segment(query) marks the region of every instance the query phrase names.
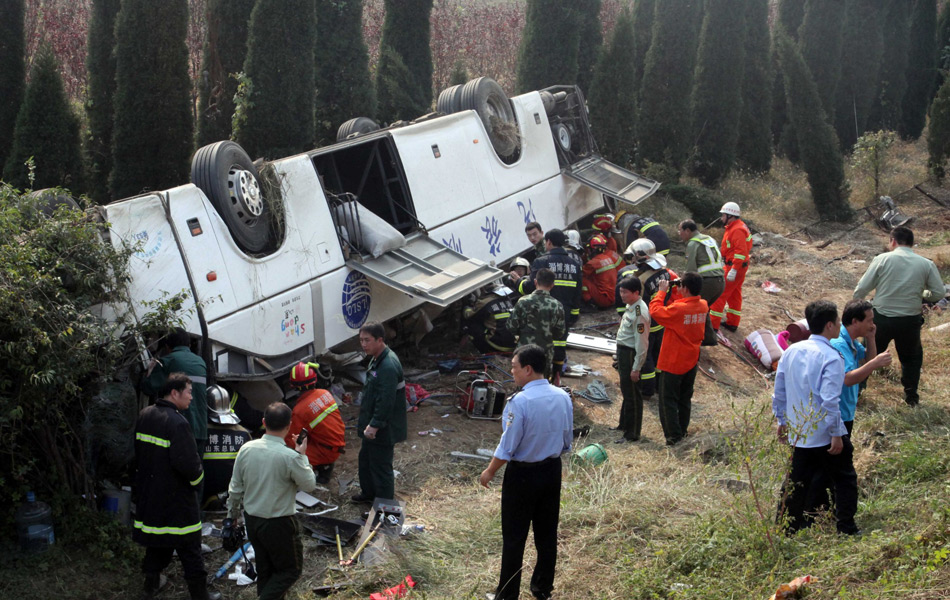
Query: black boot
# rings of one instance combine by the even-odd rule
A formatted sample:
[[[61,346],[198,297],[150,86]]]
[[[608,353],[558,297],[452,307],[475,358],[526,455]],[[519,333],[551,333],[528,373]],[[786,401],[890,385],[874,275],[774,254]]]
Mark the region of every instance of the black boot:
[[[206,582],[202,580],[203,581],[189,581],[187,585],[190,595],[191,600],[221,600],[221,593],[215,590],[209,588]]]
[[[143,600],[153,600],[159,592],[160,586],[160,574],[146,574],[144,584]]]
[[[332,463],[328,465],[318,465],[315,467],[316,477],[316,482],[322,484],[328,484],[333,472],[334,464]]]

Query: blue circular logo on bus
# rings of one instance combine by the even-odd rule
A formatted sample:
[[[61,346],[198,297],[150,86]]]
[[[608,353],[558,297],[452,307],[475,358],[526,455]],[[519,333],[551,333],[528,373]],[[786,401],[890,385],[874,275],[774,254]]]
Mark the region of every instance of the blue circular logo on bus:
[[[351,271],[347,276],[343,284],[342,305],[342,312],[346,325],[352,329],[357,329],[365,323],[370,312],[371,300],[370,284],[366,276],[357,271]]]

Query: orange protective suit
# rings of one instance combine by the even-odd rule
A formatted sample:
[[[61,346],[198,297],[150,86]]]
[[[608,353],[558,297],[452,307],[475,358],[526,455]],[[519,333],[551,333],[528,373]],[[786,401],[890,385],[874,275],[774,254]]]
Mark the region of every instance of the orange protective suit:
[[[586,302],[592,302],[602,308],[608,308],[614,306],[618,272],[624,262],[616,252],[608,249],[592,258],[582,268],[582,299]]]
[[[710,308],[710,318],[714,329],[718,330],[724,315],[729,327],[738,327],[741,318],[742,298],[742,287],[748,268],[753,244],[751,234],[747,226],[739,218],[727,224],[721,246],[721,252],[724,262],[724,271],[725,287],[723,293]]]
[[[308,444],[306,453],[311,466],[331,464],[336,461],[345,446],[344,432],[345,428],[338,406],[333,396],[329,391],[321,389],[311,389],[303,392],[298,399],[293,409],[290,431],[285,439],[288,446],[293,448],[298,434],[305,428],[308,432]]]

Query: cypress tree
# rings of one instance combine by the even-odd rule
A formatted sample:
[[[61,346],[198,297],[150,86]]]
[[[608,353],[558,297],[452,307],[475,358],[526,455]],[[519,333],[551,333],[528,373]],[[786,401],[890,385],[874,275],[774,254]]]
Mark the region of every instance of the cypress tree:
[[[186,0],[123,0],[116,21],[116,86],[114,99],[113,166],[110,185],[113,199],[138,194],[144,189],[162,189],[188,182],[193,138],[191,86],[188,70],[188,50],[185,43],[188,19],[188,4]]]
[[[36,56],[22,105],[17,116],[12,145],[4,171],[4,179],[14,187],[39,189],[50,187],[67,187],[77,192],[82,192],[80,178],[82,169],[78,119],[71,111],[59,70],[59,65],[50,46],[43,46]],[[33,157],[35,181],[30,187],[28,167],[24,163]]]
[[[737,14],[729,9],[738,4],[744,10],[748,0],[706,0],[705,15],[700,35],[691,103],[692,124],[692,139],[695,144],[689,164],[690,173],[696,177],[707,187],[714,187],[727,176],[734,162],[742,97],[743,71],[745,59],[745,11],[740,9]]]
[[[246,108],[246,118],[234,133],[236,141],[252,156],[275,159],[302,152],[311,148],[314,140],[314,63],[313,54],[316,25],[314,4],[312,0],[258,0],[251,13],[246,56],[243,71],[252,84]]]
[[[316,143],[320,145],[335,141],[336,130],[344,121],[357,116],[374,117],[376,112],[376,96],[369,70],[368,50],[362,36],[362,3],[355,0],[317,0],[317,32],[314,56],[316,68],[315,93]]]
[[[574,0],[577,9],[578,27],[579,35],[577,84],[586,95],[590,93],[594,72],[602,50],[603,38],[600,16],[601,6],[601,0]]]
[[[610,42],[598,62],[589,96],[591,125],[603,156],[614,163],[624,166],[631,164],[635,158],[636,138],[636,91],[632,59],[636,54],[633,18],[629,9],[625,9],[618,17]]]
[[[700,0],[664,0],[656,4],[652,40],[647,56],[642,84],[639,122],[641,158],[654,163],[664,163],[678,173],[685,162],[691,141],[690,103],[698,33],[702,4]]]
[[[805,13],[799,32],[799,42],[802,54],[816,84],[826,114],[829,118],[833,117],[835,106],[835,95],[841,71],[842,23],[845,13],[845,0],[807,0],[805,4]]]
[[[25,81],[24,0],[0,0],[0,15],[4,15],[0,22],[0,93],[0,144],[0,166],[4,165],[12,145],[14,127],[22,100]]]
[[[780,0],[778,7],[778,12],[777,17],[778,23],[791,38],[797,41],[799,38],[799,29],[804,20],[806,0]]]
[[[655,12],[655,0],[639,0],[634,4],[633,15],[635,41],[634,80],[637,92],[637,100],[640,100],[641,87],[646,58],[652,38],[653,19]]]
[[[199,80],[199,98],[197,124],[197,143],[199,147],[230,138],[232,133],[232,118],[235,109],[234,98],[238,88],[238,80],[231,75],[242,71],[247,52],[248,22],[256,0],[207,0],[207,35],[203,49],[202,68]]]
[[[942,86],[945,77],[944,72],[950,68],[950,0],[947,0],[939,14],[939,18],[937,26],[937,65],[938,69],[934,89],[939,90]]]
[[[574,83],[577,79],[580,38],[576,4],[560,0],[527,0],[525,25],[519,52],[517,72],[517,86],[519,93],[542,89],[553,85]]]
[[[883,0],[851,0],[848,4],[844,23],[841,68],[841,76],[836,97],[835,128],[843,150],[848,151],[864,133],[871,107],[874,101],[884,48],[881,12],[884,6]]]
[[[784,79],[790,123],[796,135],[802,165],[806,173],[815,206],[822,219],[836,221],[850,220],[851,212],[847,202],[847,185],[844,175],[843,159],[838,146],[838,141],[833,129],[827,122],[817,87],[797,46],[786,34],[779,32],[776,37],[777,50]]]
[[[113,102],[115,87],[116,62],[113,50],[115,43],[115,23],[120,7],[120,0],[94,0],[89,24],[86,65],[89,85],[85,107],[88,124],[88,134],[86,139],[87,187],[89,196],[99,204],[106,204],[111,198],[109,192],[109,178],[112,166]]]
[[[907,86],[903,97],[901,119],[898,131],[901,137],[907,141],[919,138],[925,126],[927,110],[931,100],[937,60],[936,35],[937,11],[934,0],[917,0],[914,4],[913,12],[910,19],[910,43],[906,76]]]
[[[385,0],[385,14],[380,43],[380,59],[377,66],[376,83],[379,117],[386,123],[402,119],[413,119],[431,111],[432,105],[432,79],[433,69],[430,45],[430,16],[433,0]]]
[[[742,93],[742,105],[736,149],[736,161],[739,166],[755,173],[763,173],[770,170],[772,155],[771,124],[772,94],[772,81],[770,43],[770,33],[768,23],[769,9],[768,0],[747,0],[746,5],[745,67],[743,72]]]
[[[883,26],[884,50],[875,101],[869,116],[867,127],[867,131],[886,130],[897,130],[901,120],[902,101],[906,88],[906,73],[908,61],[909,41],[909,12],[907,8],[908,0],[885,0],[886,4],[881,14]]]
[[[950,156],[950,79],[946,79],[940,88],[930,108],[930,120],[928,126],[927,138],[929,155],[928,165],[932,173],[938,182],[942,181],[945,176],[945,167],[947,160]]]
[[[783,140],[783,135],[786,131],[788,126],[788,118],[785,103],[786,94],[785,93],[783,76],[780,69],[774,68],[775,78],[772,97],[773,104],[772,111],[772,131],[774,144],[780,148],[787,150],[791,149],[787,140]],[[799,29],[804,19],[805,5],[805,0],[780,0],[778,7],[777,19],[778,25],[782,27],[786,34],[797,41]],[[773,64],[777,67],[778,61],[777,55],[772,55]]]

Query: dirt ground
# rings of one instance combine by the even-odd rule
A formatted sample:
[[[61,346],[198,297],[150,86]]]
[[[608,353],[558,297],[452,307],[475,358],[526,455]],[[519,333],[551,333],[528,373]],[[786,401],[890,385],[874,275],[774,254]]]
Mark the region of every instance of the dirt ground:
[[[802,315],[807,302],[824,297],[843,305],[873,257],[883,251],[888,236],[866,216],[846,225],[816,225],[780,234],[763,232],[745,283],[741,326],[736,334],[723,330],[737,352],[723,346],[702,349],[700,365],[707,374],[697,378],[690,435],[674,452],[691,452],[722,428],[718,417],[723,409],[706,401],[722,386],[741,396],[770,387],[766,370],[743,348],[742,339],[754,329],[765,328],[777,333]],[[419,383],[437,403],[426,403],[408,415],[409,439],[395,448],[396,496],[407,503],[407,520],[431,531],[440,527],[438,514],[421,514],[415,509],[414,498],[423,493],[432,496],[433,477],[451,484],[471,484],[486,462],[451,457],[451,451],[475,454],[478,449],[495,449],[502,427],[496,420],[475,420],[462,415],[457,406],[456,374],[417,377],[437,369],[437,361],[459,357],[467,368],[478,368],[478,352],[449,333],[459,329],[450,311],[434,321],[435,329],[416,347],[408,344],[394,345],[410,381]],[[590,425],[590,434],[576,444],[602,443],[613,456],[629,451],[666,452],[655,399],[646,404],[641,443],[614,445],[617,434],[608,429],[617,424],[620,402],[618,378],[610,355],[568,349],[568,362],[584,364],[598,374],[562,379],[563,384],[580,391],[595,379],[604,383],[613,402],[597,405],[574,394],[575,426]],[[950,202],[947,192],[929,190],[938,200],[912,190],[897,199],[902,211],[912,217],[919,253],[936,261],[946,277],[950,259],[950,211],[937,201]],[[359,443],[355,428],[358,406],[346,403],[340,407],[346,424],[347,452],[339,459],[331,482],[313,494],[340,509],[327,515],[339,519],[359,519],[367,505],[355,505],[346,499],[360,491],[356,480]],[[318,546],[307,540],[305,580],[320,586],[325,568],[335,562],[335,549]],[[613,310],[583,314],[574,331],[616,333],[617,315]],[[489,375],[497,379],[509,394],[515,390],[508,373],[508,356],[485,357]],[[679,272],[684,267],[683,245],[675,243],[669,266]],[[237,591],[230,582],[221,584],[231,597],[253,597],[252,587]],[[766,293],[760,286],[768,280],[782,289],[777,293]],[[718,239],[722,231],[713,229],[709,233]],[[346,385],[355,397],[359,387]],[[214,564],[222,553],[215,553],[209,562]],[[755,232],[753,213],[748,221]]]

